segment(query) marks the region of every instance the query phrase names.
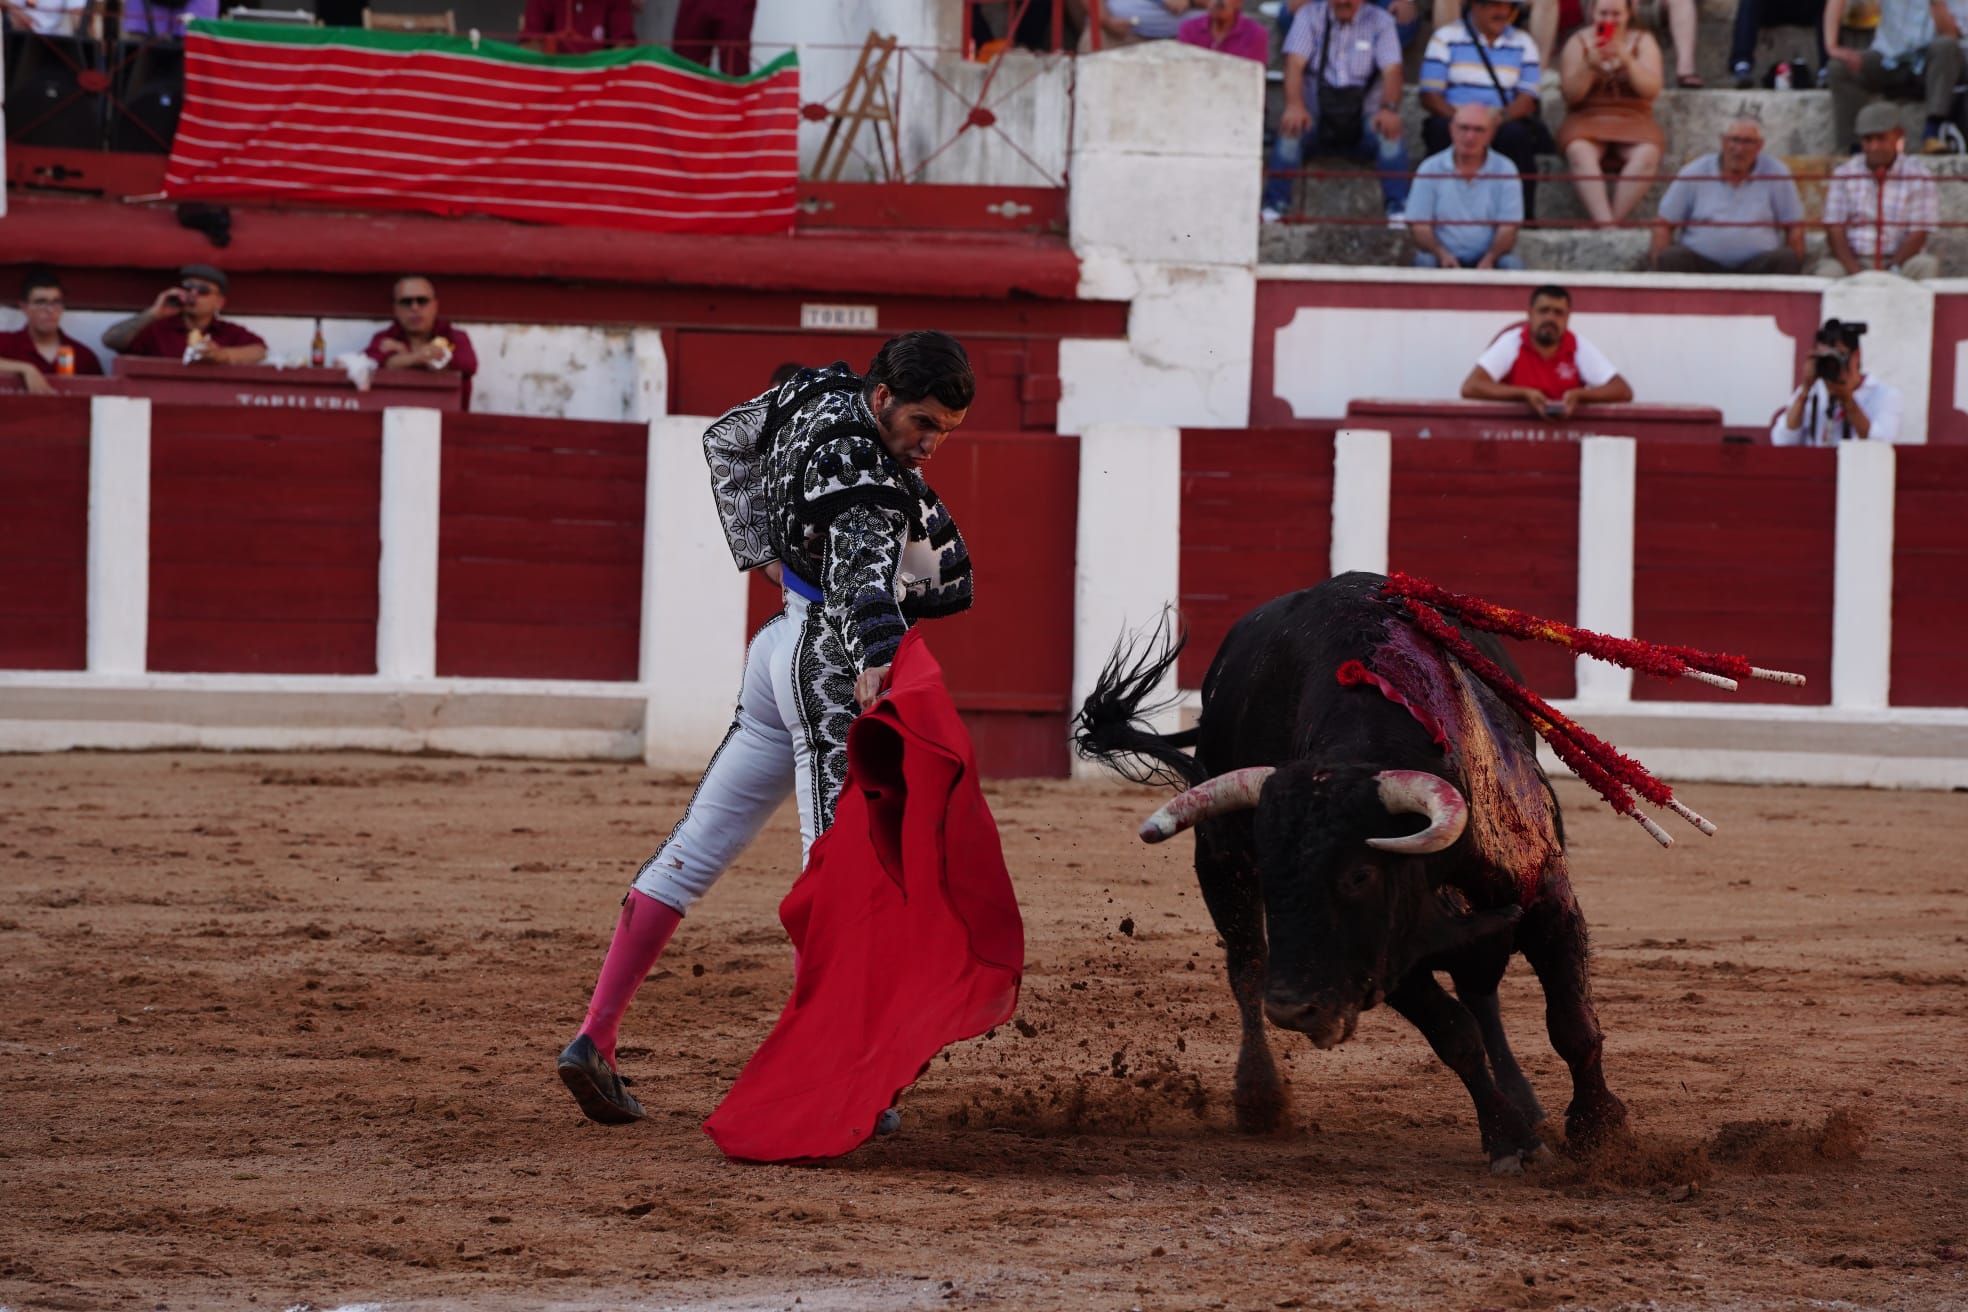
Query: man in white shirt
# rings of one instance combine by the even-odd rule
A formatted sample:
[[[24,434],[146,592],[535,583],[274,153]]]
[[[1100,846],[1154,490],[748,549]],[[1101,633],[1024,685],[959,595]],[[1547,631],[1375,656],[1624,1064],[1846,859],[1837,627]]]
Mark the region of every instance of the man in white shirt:
[[[1900,443],[1903,400],[1898,388],[1864,373],[1860,339],[1867,325],[1830,319],[1821,328],[1802,377],[1786,409],[1777,414],[1770,433],[1775,446],[1828,446],[1852,439]]]

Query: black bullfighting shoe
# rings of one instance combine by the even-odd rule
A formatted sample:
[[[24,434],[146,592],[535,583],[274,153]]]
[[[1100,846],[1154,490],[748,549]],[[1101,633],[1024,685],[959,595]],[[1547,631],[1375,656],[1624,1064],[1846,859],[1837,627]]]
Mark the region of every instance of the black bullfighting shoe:
[[[639,1102],[624,1088],[630,1081],[613,1071],[588,1035],[579,1035],[562,1051],[557,1062],[558,1074],[584,1114],[592,1121],[603,1124],[625,1124],[644,1118],[645,1113]]]

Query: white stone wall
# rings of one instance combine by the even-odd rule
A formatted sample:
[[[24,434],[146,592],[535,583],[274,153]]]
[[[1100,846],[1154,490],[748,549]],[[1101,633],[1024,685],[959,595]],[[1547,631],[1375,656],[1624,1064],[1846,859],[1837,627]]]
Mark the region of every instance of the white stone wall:
[[[1069,216],[1072,244],[1082,263],[1081,296],[1132,303],[1126,341],[1062,340],[1059,431],[1073,434],[1096,422],[1236,428],[1248,422],[1264,72],[1254,61],[1230,58],[1169,41],[1084,57],[1078,61]]]

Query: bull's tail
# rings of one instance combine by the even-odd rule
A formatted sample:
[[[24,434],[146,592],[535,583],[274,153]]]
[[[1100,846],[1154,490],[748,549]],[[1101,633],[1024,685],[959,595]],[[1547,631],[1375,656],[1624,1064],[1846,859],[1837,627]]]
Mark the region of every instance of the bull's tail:
[[[1205,781],[1206,773],[1186,748],[1194,746],[1198,733],[1192,729],[1173,734],[1159,734],[1148,724],[1148,717],[1175,704],[1177,698],[1161,695],[1161,686],[1186,644],[1186,636],[1175,633],[1172,616],[1167,612],[1153,629],[1122,636],[1074,721],[1074,743],[1081,757],[1101,762],[1128,778],[1143,783],[1159,781],[1183,789]]]

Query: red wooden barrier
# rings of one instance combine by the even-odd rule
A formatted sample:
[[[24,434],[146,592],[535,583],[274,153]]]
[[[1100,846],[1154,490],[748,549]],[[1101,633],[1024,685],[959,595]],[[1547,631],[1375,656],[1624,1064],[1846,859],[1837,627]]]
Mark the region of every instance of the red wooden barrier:
[[[0,409],[0,668],[77,670],[86,667],[88,492],[91,417],[87,399],[10,397]]]
[[[1316,583],[1329,575],[1333,449],[1332,431],[1284,430],[1185,430],[1182,437],[1180,608],[1189,639],[1178,668],[1179,687],[1197,689],[1225,634],[1236,619],[1266,600]]]
[[[437,675],[634,681],[639,677],[641,588],[648,429],[645,425],[450,413],[443,418],[436,669]]]
[[[1451,589],[1569,623],[1577,614],[1579,448],[1575,444],[1397,439],[1393,443],[1389,549],[1391,566]],[[1529,686],[1548,699],[1570,697],[1576,689],[1574,657],[1563,649],[1535,643],[1509,644]]]
[[[1644,639],[1744,654],[1760,665],[1803,673],[1809,683],[1802,689],[1749,681],[1735,694],[1683,680],[1634,679],[1634,698],[1641,700],[1828,703],[1830,691],[1836,468],[1834,451],[1740,446],[1705,448],[1639,445],[1637,452],[1634,629]]]
[[[1896,449],[1896,502],[1893,574],[1893,631],[1890,700],[1896,706],[1961,706],[1968,703],[1968,447],[1929,448],[1903,447]]]
[[[373,674],[378,590],[381,416],[375,413],[264,411],[233,407],[158,405],[152,409],[152,480],[148,667],[157,672]]]

